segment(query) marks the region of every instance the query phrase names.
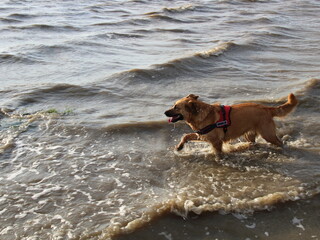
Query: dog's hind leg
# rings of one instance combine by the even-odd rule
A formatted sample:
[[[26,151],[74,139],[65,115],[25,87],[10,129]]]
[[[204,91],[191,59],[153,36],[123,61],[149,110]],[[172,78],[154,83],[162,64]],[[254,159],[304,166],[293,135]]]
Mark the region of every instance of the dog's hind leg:
[[[247,141],[251,143],[255,143],[256,135],[256,133],[254,132],[249,132],[244,135],[246,136],[244,136]]]
[[[176,150],[179,151],[181,150],[186,142],[193,140],[199,140],[199,137],[197,133],[192,133],[190,134],[186,134],[181,138],[180,143],[176,146]]]
[[[263,138],[268,142],[273,144],[279,147],[282,147],[283,145],[282,141],[276,136],[276,130],[275,123],[272,121],[268,121],[267,123],[263,124],[263,126],[259,129],[259,133],[261,136]]]

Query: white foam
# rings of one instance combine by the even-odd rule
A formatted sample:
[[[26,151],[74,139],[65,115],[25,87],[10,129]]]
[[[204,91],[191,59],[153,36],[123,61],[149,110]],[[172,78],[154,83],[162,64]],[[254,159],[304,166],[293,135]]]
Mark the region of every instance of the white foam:
[[[194,10],[196,6],[191,4],[187,4],[185,5],[176,7],[168,8],[164,8],[164,10],[176,12],[183,12],[189,10]]]
[[[0,215],[1,215],[7,211],[7,209],[5,207],[4,209],[0,211]]]
[[[8,234],[9,231],[13,230],[13,227],[11,226],[9,226],[5,228],[0,232],[0,235],[3,235]]]
[[[74,175],[74,178],[78,180],[81,180],[83,178],[78,175]]]
[[[50,146],[46,148],[49,150],[55,150],[61,148],[65,148],[62,146],[56,145],[58,146]]]
[[[288,145],[292,147],[309,147],[313,146],[306,140],[308,139],[303,138],[299,138],[301,139],[298,139],[294,141],[288,141],[287,144]]]
[[[120,216],[125,216],[127,213],[126,207],[127,208],[126,206],[122,206],[120,207],[119,208],[119,212]]]
[[[129,178],[130,176],[130,174],[128,173],[123,173],[122,176]]]
[[[63,188],[59,186],[55,186],[55,187],[45,189],[41,192],[33,195],[32,198],[32,199],[36,200],[42,196],[50,192],[54,191],[58,191],[62,189]]]
[[[211,154],[213,153],[213,149],[210,144],[206,142],[195,141],[191,141],[187,143],[186,143],[181,151],[174,150],[174,153],[178,156],[184,156],[197,155],[199,156]]]
[[[299,228],[301,228],[304,232],[305,230],[305,229],[303,225],[300,223],[304,220],[303,219],[299,219],[296,217],[295,216],[292,220],[292,224]]]
[[[91,202],[93,202],[93,198],[92,198],[91,194],[84,191],[78,190],[75,191],[79,192],[88,197],[88,200]]]
[[[172,234],[171,233],[163,232],[162,232],[157,235],[163,236],[166,238],[164,239],[170,240],[174,239],[172,238]]]
[[[233,216],[240,220],[243,220],[248,218],[245,214],[237,213],[232,213]]]
[[[13,145],[13,140],[14,138],[15,137],[11,136],[6,137],[8,138],[2,139],[2,145],[0,147],[0,153],[2,153],[7,149]]]
[[[62,223],[63,223],[68,226],[70,227],[73,226],[72,224],[63,217],[60,215],[58,214],[54,216],[53,217],[52,219],[56,220],[60,220],[61,222]]]
[[[73,155],[75,155],[77,153],[77,149],[79,148],[72,148],[68,150],[68,154]]]
[[[251,225],[245,225],[246,227],[250,229],[254,229],[256,227],[256,223],[252,223]]]
[[[129,196],[134,197],[141,195],[142,193],[143,192],[140,191],[136,192],[129,194]]]
[[[15,217],[16,219],[20,219],[25,217],[27,214],[26,212],[21,212],[23,213],[16,214]]]
[[[37,146],[39,147],[25,147],[25,150],[27,150],[31,152],[35,152],[37,155],[41,155],[42,153],[43,147],[41,146]]]
[[[106,159],[111,157],[112,155],[113,157],[113,154],[109,152],[108,154],[105,154],[97,157],[97,159]]]
[[[118,188],[119,187],[124,187],[124,185],[119,179],[115,178],[114,178],[116,182]]]
[[[26,168],[22,167],[18,170],[16,171],[14,171],[12,172],[7,175],[7,179],[9,180],[13,180],[14,179],[19,175],[25,172]]]

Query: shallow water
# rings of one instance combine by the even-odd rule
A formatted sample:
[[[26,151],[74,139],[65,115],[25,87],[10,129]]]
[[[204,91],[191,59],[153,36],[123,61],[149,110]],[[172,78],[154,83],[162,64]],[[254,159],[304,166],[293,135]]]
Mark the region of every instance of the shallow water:
[[[320,178],[319,145],[320,65],[318,1],[148,1],[54,1],[7,1],[0,6],[0,68],[1,74],[0,177],[0,239],[107,239],[114,238],[137,239],[253,239],[258,238],[287,239],[319,239],[319,186]],[[163,113],[176,100],[190,93],[198,94],[203,101],[229,104],[251,101],[273,106],[283,103],[290,92],[294,93],[300,101],[296,111],[284,119],[277,119],[278,135],[286,143],[283,150],[270,145],[260,139],[255,147],[239,152],[228,152],[232,148],[246,145],[241,139],[224,148],[228,151],[222,159],[216,159],[210,147],[204,143],[189,143],[181,153],[174,152],[174,146],[183,134],[191,131],[184,123],[168,124]]]

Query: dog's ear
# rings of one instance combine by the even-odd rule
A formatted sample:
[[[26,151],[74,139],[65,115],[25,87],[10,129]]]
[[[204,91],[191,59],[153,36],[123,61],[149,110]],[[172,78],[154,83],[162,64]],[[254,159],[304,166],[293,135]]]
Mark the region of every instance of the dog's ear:
[[[188,101],[188,102],[185,106],[187,111],[194,115],[196,115],[199,111],[198,103],[195,101]]]
[[[192,99],[197,100],[199,96],[193,95],[195,94],[191,94],[187,96],[187,98],[191,98]]]

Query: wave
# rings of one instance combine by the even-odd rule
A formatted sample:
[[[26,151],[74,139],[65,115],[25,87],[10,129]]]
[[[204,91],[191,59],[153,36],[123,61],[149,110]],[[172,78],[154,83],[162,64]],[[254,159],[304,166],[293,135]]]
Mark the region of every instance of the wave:
[[[188,23],[193,21],[188,20],[184,20],[178,19],[174,17],[170,16],[167,16],[163,14],[158,13],[154,13],[152,14],[148,14],[148,18],[149,16],[150,18],[164,21],[178,23]]]
[[[195,33],[195,32],[189,29],[177,28],[158,28],[153,31],[160,32],[165,32],[180,33],[186,33],[190,34]],[[191,40],[187,40],[190,41],[191,43]]]
[[[125,38],[123,39],[130,38],[144,38],[145,36],[141,34],[125,33],[120,33],[114,32],[112,33],[106,33],[100,34],[93,36],[95,37],[103,39],[109,38],[110,39],[121,39]]]
[[[242,25],[249,25],[255,23],[267,24],[271,24],[272,22],[273,21],[269,18],[265,17],[258,17],[260,18],[249,19],[241,20],[239,21],[238,19],[234,19],[226,21],[226,23]]]
[[[172,13],[182,13],[195,10],[197,6],[196,5],[188,4],[186,5],[175,7],[171,7],[171,8],[169,7],[163,8],[163,11],[166,11]]]
[[[23,49],[23,50],[16,54],[14,53],[4,53],[0,54],[0,63],[10,63],[8,64],[15,63],[31,64],[36,63],[45,64],[47,63],[45,59],[50,55],[59,52],[73,50],[74,46],[71,44],[66,43],[68,44],[61,43],[63,44],[58,44],[48,45],[42,44],[34,45],[36,44],[25,45]]]
[[[22,115],[14,113],[14,110],[10,109],[2,108],[0,110],[0,117],[1,121],[0,130],[0,156],[11,150],[15,147],[15,139],[19,137],[19,135],[27,131],[33,122],[37,120],[46,118],[45,114],[41,112],[37,112],[33,114]]]
[[[320,79],[314,78],[312,78],[301,84],[297,84],[297,85],[293,87],[299,89],[297,93],[299,97],[299,106],[298,111],[304,112],[304,114],[311,112],[318,113],[320,110],[319,98],[320,94]]]
[[[144,15],[154,15],[166,13],[184,13],[190,11],[194,11],[197,7],[196,5],[188,4],[184,5],[175,7],[166,7],[164,8],[160,11],[149,12]]]
[[[196,53],[195,56],[203,58],[208,58],[213,56],[217,57],[221,55],[232,47],[236,45],[235,43],[231,42],[227,42],[220,45],[209,50]]]
[[[117,13],[115,14],[119,13],[125,15],[129,15],[130,13],[130,12],[123,9],[110,9],[106,8],[106,4],[107,5],[110,3],[106,3],[104,4],[98,4],[93,6],[87,7],[86,8],[87,10],[88,8],[90,12],[91,11],[95,13],[106,13],[110,14]]]
[[[5,18],[0,18],[0,21],[6,23],[12,24],[13,23],[19,23],[23,21],[17,19],[9,18],[3,17]]]
[[[33,25],[19,26],[13,26],[9,27],[9,29],[22,30],[34,30],[51,31],[53,32],[58,31],[80,31],[80,29],[76,27],[70,25],[66,25],[58,26],[46,24],[31,24]]]
[[[316,78],[314,78],[307,80],[308,81],[302,83],[302,89],[298,91],[300,93],[304,95],[306,95],[319,96],[320,86],[320,79]],[[299,86],[301,86],[300,83]]]
[[[126,84],[133,84],[141,82],[154,82],[158,80],[166,80],[171,79],[175,77],[187,74],[197,74],[202,73],[205,67],[211,64],[210,61],[212,57],[218,57],[222,55],[226,52],[231,50],[233,47],[238,46],[232,42],[225,42],[211,49],[197,52],[189,56],[176,59],[167,62],[162,64],[157,64],[151,65],[150,69],[134,69],[110,76],[111,79],[116,79],[119,83]]]
[[[12,64],[13,63],[22,63],[29,64],[43,62],[43,61],[35,57],[33,57],[29,55],[23,54],[25,55],[18,54],[20,55],[5,53],[1,54],[0,55],[0,63]]]
[[[71,44],[66,43],[68,44],[61,43],[63,44],[57,44],[49,45],[41,44],[37,45],[33,44],[27,45],[24,46],[23,50],[16,54],[17,53],[4,53],[0,54],[0,63],[5,63],[9,64],[13,63],[32,64],[36,63],[45,64],[47,63],[45,59],[52,54],[56,54],[58,52],[73,50],[74,46]]]
[[[35,88],[22,90],[14,95],[11,100],[17,108],[18,107],[43,103],[47,105],[48,101],[51,101],[57,104],[61,101],[65,102],[72,101],[70,102],[79,101],[83,101],[86,99],[91,102],[93,102],[100,98],[108,101],[118,97],[117,90],[113,88],[109,89],[109,88],[96,85],[92,85],[84,86],[68,84],[53,84],[55,85],[37,86]]]
[[[254,211],[270,210],[270,206],[280,203],[290,201],[296,201],[299,197],[291,193],[278,192],[278,193],[271,194],[253,199],[248,202],[240,202],[237,204],[232,204],[226,209],[225,204],[217,202],[213,204],[205,204],[198,206],[196,206],[195,200],[175,199],[169,200],[165,203],[159,204],[152,206],[152,210],[146,212],[140,217],[130,222],[121,224],[115,224],[100,232],[96,232],[96,233],[85,236],[84,239],[89,239],[95,236],[99,236],[99,239],[104,239],[108,240],[120,235],[132,233],[134,231],[144,226],[149,223],[153,220],[169,213],[174,213],[186,218],[191,211],[197,214],[201,214],[203,212],[223,212],[224,214],[230,212],[240,213],[243,214],[241,210],[246,205],[250,211],[245,213],[248,213]],[[310,194],[308,197],[314,196],[320,192]],[[301,194],[305,197],[305,194]]]
[[[185,19],[183,20],[173,16],[169,16],[166,14],[175,13],[182,13],[187,11],[191,11],[195,9],[195,6],[191,5],[187,5],[183,6],[170,8],[164,8],[160,11],[150,12],[144,14],[140,17],[121,21],[111,22],[103,22],[92,24],[92,26],[120,26],[129,25],[140,26],[144,26],[149,23],[150,23],[150,19],[158,20],[162,21],[180,23],[187,23],[194,22],[194,20],[187,20]],[[147,20],[145,17],[146,15],[148,18]]]
[[[11,63],[16,62],[18,62],[24,59],[20,57],[12,54],[0,54],[1,63],[7,62]]]
[[[181,14],[196,10],[197,6],[190,4],[186,4],[188,5],[184,5],[175,7],[166,7],[159,11],[155,11],[146,13],[144,15],[149,17],[150,18],[163,21],[179,23],[194,23],[195,21],[196,20],[187,18],[183,19],[179,19],[178,16]]]
[[[11,14],[7,17],[18,19],[23,19],[21,20],[35,18],[39,16],[37,15],[25,13],[14,13],[12,14]]]
[[[129,25],[138,26],[144,26],[151,21],[147,20],[149,19],[139,18],[135,18],[133,19],[126,20],[120,21],[109,22],[105,22],[95,23],[91,25],[94,26],[101,27],[110,26],[117,26],[117,27]]]
[[[57,85],[42,87],[44,88],[39,87],[34,90],[30,89],[32,90],[23,93],[20,95],[27,95],[32,98],[36,98],[45,95],[47,96],[51,94],[57,94],[61,93],[66,94],[72,94],[76,93],[79,96],[91,96],[96,93],[100,89],[81,87],[83,86],[68,84],[57,84]]]
[[[44,44],[40,44],[35,46],[31,45],[30,47],[29,54],[31,56],[37,56],[45,58],[50,55],[53,54],[53,55],[61,52],[73,51],[75,42],[67,42],[65,43],[48,45]]]

